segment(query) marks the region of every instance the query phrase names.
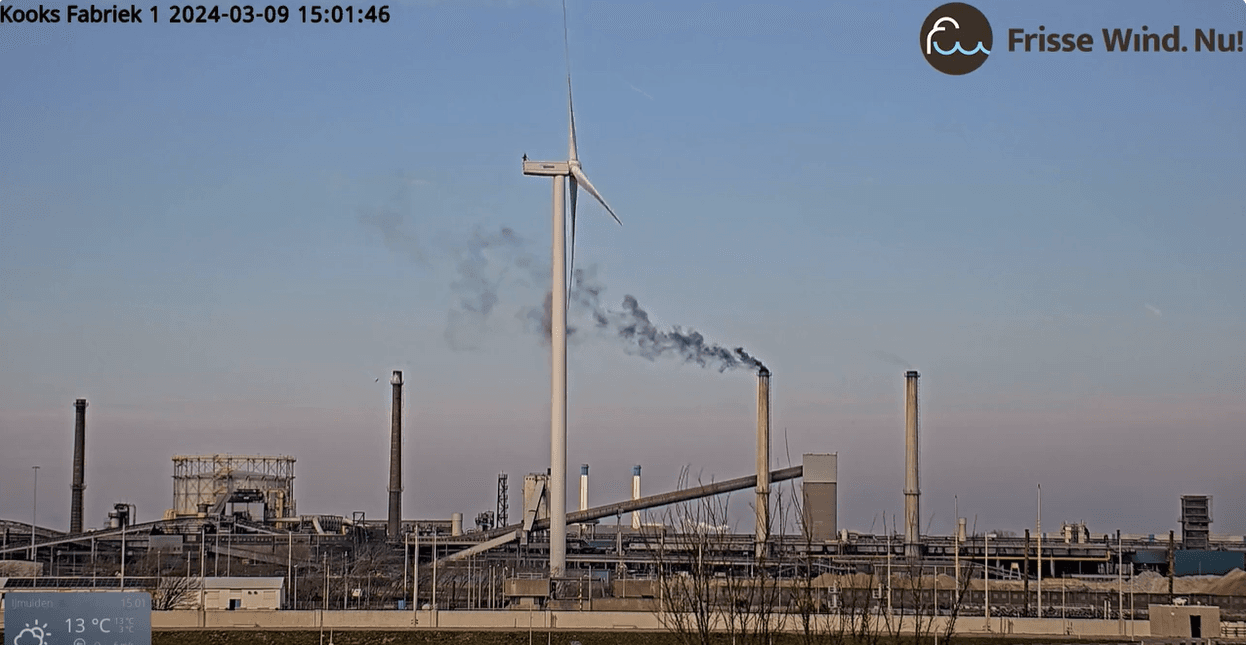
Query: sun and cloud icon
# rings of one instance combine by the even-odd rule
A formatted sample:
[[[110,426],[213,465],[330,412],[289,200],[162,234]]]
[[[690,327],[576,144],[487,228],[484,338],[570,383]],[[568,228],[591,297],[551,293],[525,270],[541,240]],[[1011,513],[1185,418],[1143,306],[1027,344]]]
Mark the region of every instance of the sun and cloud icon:
[[[47,623],[40,625],[37,619],[32,627],[28,622],[25,626],[14,638],[13,645],[50,645],[50,641],[46,639],[51,635]]]

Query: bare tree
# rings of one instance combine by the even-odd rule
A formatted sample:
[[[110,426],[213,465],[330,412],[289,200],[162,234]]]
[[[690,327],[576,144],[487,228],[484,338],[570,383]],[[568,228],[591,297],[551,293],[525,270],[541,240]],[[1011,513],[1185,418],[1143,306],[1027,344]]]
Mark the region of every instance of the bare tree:
[[[801,508],[798,489],[779,489],[773,509],[776,523],[765,548],[755,549],[749,558],[740,558],[741,537],[728,535],[726,524],[729,506],[728,496],[703,498],[667,507],[661,527],[647,527],[645,536],[657,562],[659,606],[657,616],[683,645],[705,645],[720,637],[736,645],[771,645],[777,631],[794,631],[801,645],[878,645],[886,641],[919,645],[941,635],[945,643],[951,640],[974,574],[974,565],[968,561],[952,589],[943,588],[939,568],[897,556],[887,568],[881,560],[838,559],[830,554],[819,554]],[[800,528],[793,540],[787,535],[789,524]],[[681,489],[689,483],[686,468],[680,479]]]
[[[199,577],[176,576],[163,576],[158,578],[154,588],[148,588],[152,601],[152,609],[158,611],[194,608],[198,603],[202,581]]]
[[[958,567],[951,597],[948,607],[947,619],[940,634],[942,642],[950,645],[955,635],[955,627],[957,620],[965,606],[965,602],[972,582],[978,574],[978,565],[970,560],[966,560],[967,571],[960,571]],[[976,532],[976,518],[973,528]],[[960,548],[958,540],[956,548]]]
[[[730,495],[706,497],[667,507],[662,527],[651,527],[646,534],[657,560],[659,594],[658,615],[664,626],[677,635],[681,643],[703,645],[712,641],[714,633],[720,631],[735,645],[770,644],[775,631],[788,622],[787,601],[792,595],[789,582],[784,585],[783,571],[796,565],[783,560],[787,551],[783,546],[791,510],[780,493],[775,504],[775,528],[765,545],[756,545],[750,558],[741,560],[731,547],[741,545],[729,532]],[[680,488],[685,488],[690,481],[686,467],[680,477]]]
[[[889,613],[884,622],[889,633],[897,643],[908,640],[915,645],[929,641],[934,631],[937,615],[938,578],[937,573],[925,567],[919,562],[907,562],[900,567],[893,582],[898,582],[899,613]]]
[[[402,562],[394,552],[383,543],[377,542],[365,542],[357,546],[352,554],[349,566],[350,585],[352,598],[358,607],[375,609],[395,606],[397,599],[403,597],[402,580]]]
[[[189,608],[197,604],[201,582],[198,576],[193,577],[186,575],[183,567],[185,559],[172,556],[159,550],[150,550],[141,557],[127,563],[125,580],[140,584],[152,596],[152,610],[161,611]],[[118,566],[116,575],[121,574]]]
[[[863,645],[874,645],[880,640],[871,601],[876,582],[872,567],[865,573],[837,564],[828,557],[817,558],[814,553],[813,529],[803,511],[803,501],[798,491],[793,486],[785,498],[786,508],[790,509],[799,529],[798,538],[805,548],[793,561],[795,572],[789,585],[788,610],[794,617],[800,642],[804,645],[822,644],[841,645],[851,642]]]
[[[667,507],[663,514],[662,526],[647,528],[644,537],[656,554],[659,603],[656,614],[664,626],[686,645],[708,645],[717,626],[723,623],[723,608],[720,603],[720,585],[716,573],[728,569],[715,561],[725,552],[729,503],[728,495],[701,498]],[[689,470],[686,466],[680,473],[678,488],[686,488],[689,482]]]
[[[723,599],[724,627],[728,637],[732,643],[768,643],[773,629],[772,622],[776,607],[777,589],[777,580],[769,568],[770,564],[764,552],[754,557],[751,570],[744,575],[730,575],[725,579]]]

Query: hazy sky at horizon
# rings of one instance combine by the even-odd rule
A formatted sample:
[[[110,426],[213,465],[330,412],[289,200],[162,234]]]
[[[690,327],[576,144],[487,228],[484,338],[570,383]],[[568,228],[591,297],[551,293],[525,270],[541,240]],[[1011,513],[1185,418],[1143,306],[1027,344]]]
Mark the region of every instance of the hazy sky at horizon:
[[[611,311],[630,293],[662,328],[677,324],[758,355],[773,371],[774,466],[798,463],[802,452],[839,452],[839,526],[865,532],[903,511],[903,371],[922,372],[922,513],[936,533],[952,529],[954,504],[981,529],[1021,530],[1034,524],[1036,484],[1043,484],[1044,528],[1085,520],[1093,532],[1160,533],[1177,527],[1180,494],[1213,494],[1214,533],[1246,534],[1246,392],[1246,258],[1246,53],[1104,53],[1101,28],[1179,29],[1192,50],[1195,29],[1246,30],[1244,2],[975,2],[994,26],[994,51],[980,70],[958,78],[935,72],[918,52],[920,24],[938,3],[614,3],[570,1],[567,7],[580,155],[587,173],[625,223],[621,228],[581,193],[576,266],[592,267]],[[549,357],[527,316],[548,289],[550,182],[520,175],[520,156],[556,160],[566,154],[566,76],[558,1],[396,3],[388,25],[287,24],[0,25],[4,69],[0,133],[0,518],[30,520],[34,463],[39,465],[39,524],[67,528],[74,398],[89,398],[86,524],[100,526],[114,501],[133,501],[144,521],[170,508],[173,454],[281,454],[295,456],[299,512],[385,515],[390,370],[403,369],[407,386],[404,516],[434,519],[492,509],[499,470],[519,489],[523,474],[548,468]],[[570,352],[569,477],[589,462],[594,503],[627,498],[632,464],[642,464],[646,493],[671,489],[685,464],[704,480],[744,476],[753,470],[755,382],[751,375],[629,355],[623,342],[591,329],[582,309]],[[1007,52],[1007,28],[1094,34],[1095,53]],[[485,292],[499,298],[486,318],[464,310]],[[517,242],[475,251],[509,227]],[[749,494],[732,498],[747,531]]]

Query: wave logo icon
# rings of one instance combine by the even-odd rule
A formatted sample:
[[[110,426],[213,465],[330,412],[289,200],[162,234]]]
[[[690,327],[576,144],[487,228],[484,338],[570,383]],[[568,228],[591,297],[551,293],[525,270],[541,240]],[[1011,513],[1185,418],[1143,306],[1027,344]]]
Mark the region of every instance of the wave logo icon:
[[[993,34],[988,20],[979,10],[965,3],[955,2],[942,5],[929,14],[922,25],[921,36],[922,53],[930,65],[940,72],[951,75],[962,75],[974,71],[982,65],[990,54],[990,49],[993,45]],[[971,48],[966,48],[965,43],[973,44]]]

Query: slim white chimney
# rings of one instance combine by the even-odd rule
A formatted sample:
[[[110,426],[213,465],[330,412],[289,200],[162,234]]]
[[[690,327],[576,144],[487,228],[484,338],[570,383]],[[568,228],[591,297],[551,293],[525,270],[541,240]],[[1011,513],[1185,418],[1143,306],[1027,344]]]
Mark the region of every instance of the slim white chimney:
[[[641,465],[635,465],[633,469],[632,488],[632,500],[640,499],[641,495]],[[641,527],[641,519],[639,510],[632,513],[632,528],[638,531]]]
[[[919,472],[919,442],[918,385],[919,373],[913,369],[905,373],[906,464],[904,493],[905,497],[905,553],[907,557],[916,558],[921,557],[919,498],[920,500]]]
[[[770,470],[769,450],[770,446],[770,395],[769,391],[770,373],[767,368],[761,367],[758,372],[757,399],[757,438],[756,471],[757,475],[755,516],[756,520],[756,544],[758,557],[762,554],[769,535],[769,518]]]
[[[589,468],[588,464],[583,464],[581,467],[580,486],[579,509],[580,511],[584,511],[588,509],[588,474]]]

